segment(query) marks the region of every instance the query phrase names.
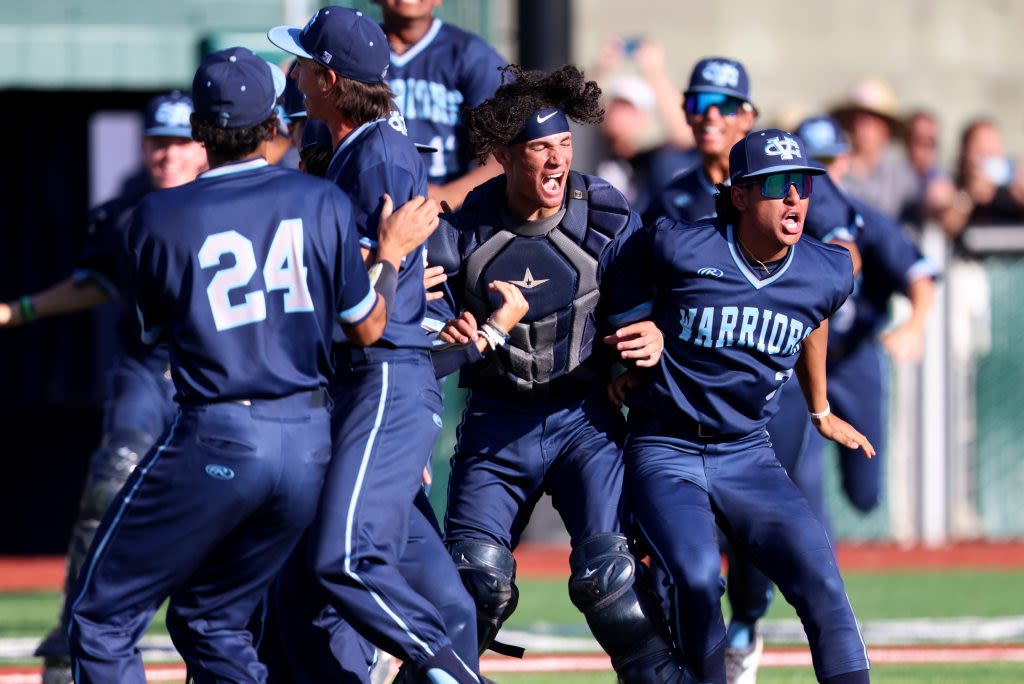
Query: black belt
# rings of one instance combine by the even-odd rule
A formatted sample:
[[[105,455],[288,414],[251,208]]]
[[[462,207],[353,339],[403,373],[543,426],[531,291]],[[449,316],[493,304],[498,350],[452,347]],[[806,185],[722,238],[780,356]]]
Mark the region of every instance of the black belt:
[[[308,400],[308,408],[321,408],[328,405],[328,394],[326,390],[322,388],[299,392],[293,394],[280,397],[256,398],[243,398],[228,400],[228,403],[236,403],[245,406],[249,406],[258,405],[263,402],[271,403],[283,399],[293,397],[300,400],[304,397]]]

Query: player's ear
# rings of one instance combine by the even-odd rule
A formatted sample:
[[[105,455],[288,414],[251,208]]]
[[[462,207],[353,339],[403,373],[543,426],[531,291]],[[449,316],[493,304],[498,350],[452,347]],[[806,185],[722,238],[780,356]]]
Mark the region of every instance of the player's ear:
[[[730,196],[733,206],[740,212],[744,211],[747,207],[747,197],[744,186],[732,186],[729,188]]]
[[[494,159],[504,168],[507,168],[511,161],[511,146],[507,145],[497,147],[493,152]]]

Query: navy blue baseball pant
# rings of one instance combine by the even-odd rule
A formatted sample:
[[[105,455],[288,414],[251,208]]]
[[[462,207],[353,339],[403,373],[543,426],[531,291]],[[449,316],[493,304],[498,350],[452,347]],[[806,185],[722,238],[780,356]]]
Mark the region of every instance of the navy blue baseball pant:
[[[513,397],[506,399],[498,394],[472,390],[469,395],[452,462],[445,530],[448,544],[463,540],[486,541],[514,550],[540,496],[547,492],[565,525],[574,546],[591,536],[613,532],[624,533],[627,513],[622,490],[623,471],[620,446],[624,426],[621,414],[601,393],[573,400]]]
[[[317,497],[330,457],[330,418],[320,391],[299,393],[285,398],[184,406],[157,447],[150,451],[109,508],[88,555],[71,606],[69,630],[76,681],[130,684],[146,682],[137,643],[161,602],[170,595],[166,625],[195,682],[263,682],[267,669],[258,661],[247,623],[263,594],[315,513]]]
[[[831,352],[828,361],[828,399],[832,411],[858,429],[875,447],[877,455],[869,459],[861,452],[838,446],[842,487],[850,503],[860,511],[866,513],[874,509],[881,500],[883,487],[888,401],[888,381],[886,357],[879,341],[869,341],[856,346],[841,356],[835,357]],[[812,429],[794,478],[825,525],[830,528],[829,518],[824,498],[822,466],[824,439]]]
[[[801,618],[810,643],[815,670],[819,680],[868,668],[866,651],[824,528],[777,460],[765,430],[719,443],[708,443],[674,425],[632,413],[626,451],[626,478],[639,528],[652,553],[652,558],[668,575],[672,622],[676,640],[698,680],[724,684],[725,633],[719,598],[723,592],[716,524],[722,527],[732,543],[745,552],[779,588]]]
[[[129,355],[120,355],[108,376],[108,395],[104,409],[103,434],[109,435],[119,430],[128,430],[142,433],[153,441],[162,435],[175,416],[177,406],[173,399],[175,390],[169,374],[167,355],[158,353],[140,359]]]
[[[404,660],[422,666],[437,653],[453,645],[444,620],[434,602],[432,580],[456,582],[454,565],[438,538],[429,555],[436,564],[432,567],[401,563],[410,539],[411,519],[425,516],[414,504],[422,489],[422,474],[441,426],[442,402],[431,361],[427,350],[370,348],[350,350],[348,359],[340,359],[332,390],[335,396],[334,457],[327,476],[319,512],[310,532],[310,563],[337,612],[369,640]],[[475,672],[477,668],[475,639],[471,649],[456,651],[466,666]],[[474,610],[467,594],[466,611]]]
[[[811,426],[807,406],[798,382],[794,378],[780,389],[780,399],[779,410],[767,426],[772,447],[780,464],[792,477],[802,453],[812,433],[817,437],[817,431]],[[732,545],[728,546],[727,592],[733,620],[749,624],[755,623],[765,615],[770,607],[773,594],[772,583],[754,564],[744,552]]]

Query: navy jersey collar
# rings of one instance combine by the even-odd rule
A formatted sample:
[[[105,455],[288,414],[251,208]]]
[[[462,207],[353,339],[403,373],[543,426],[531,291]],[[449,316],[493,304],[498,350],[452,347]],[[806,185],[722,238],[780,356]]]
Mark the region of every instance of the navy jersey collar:
[[[397,67],[403,67],[428,47],[436,37],[442,26],[443,22],[439,19],[435,18],[427,32],[423,37],[401,55],[391,54],[391,63]]]
[[[258,157],[253,159],[240,161],[229,162],[207,171],[200,174],[198,178],[202,179],[213,178],[247,171],[270,165],[264,157]]]
[[[739,247],[736,239],[734,225],[728,224],[725,233],[727,243],[732,259],[749,283],[759,290],[777,281],[788,269],[792,263],[797,245],[792,244],[777,271],[769,277],[762,279],[752,272],[746,261],[738,251]]]

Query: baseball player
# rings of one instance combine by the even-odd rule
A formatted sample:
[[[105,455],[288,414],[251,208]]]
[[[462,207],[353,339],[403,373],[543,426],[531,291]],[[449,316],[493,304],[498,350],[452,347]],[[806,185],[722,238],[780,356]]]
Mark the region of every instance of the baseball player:
[[[853,288],[852,264],[847,251],[815,240],[800,240],[814,177],[824,172],[804,157],[802,140],[784,131],[771,129],[748,134],[730,153],[730,186],[721,186],[715,218],[690,225],[663,218],[637,235],[614,266],[630,276],[612,293],[612,321],[625,323],[649,315],[666,335],[663,363],[649,370],[633,369],[614,381],[609,392],[630,406],[625,462],[640,532],[668,577],[675,637],[698,681],[724,683],[726,637],[720,606],[722,589],[715,523],[775,582],[796,609],[806,629],[819,682],[868,682],[867,653],[823,527],[775,457],[765,426],[777,408],[781,389],[796,373],[816,428],[825,437],[872,456],[875,451],[862,435],[831,413],[826,399],[825,360],[829,316],[839,309]]]
[[[399,242],[382,240],[377,258],[390,264],[372,288],[359,251],[351,204],[332,184],[269,165],[258,150],[276,129],[274,67],[242,47],[208,54],[193,81],[193,136],[205,145],[212,169],[188,185],[149,196],[139,205],[129,234],[133,285],[144,342],[169,344],[178,413],[159,446],[149,452],[109,509],[87,557],[70,606],[69,631],[76,682],[145,682],[145,674],[136,643],[161,602],[169,596],[168,629],[187,665],[191,682],[264,681],[266,669],[258,661],[245,625],[261,595],[311,519],[330,456],[330,419],[325,385],[331,372],[329,350],[336,321],[356,344],[371,344],[382,335],[394,295],[394,271],[407,250],[422,241],[435,222],[433,202],[418,201],[391,217],[386,206],[381,227],[410,215],[410,228]]]
[[[92,454],[81,500],[68,547],[64,591],[65,597],[72,587],[104,511],[141,458],[169,424],[174,415],[173,388],[168,371],[168,351],[140,344],[138,324],[130,296],[126,295],[128,284],[127,232],[136,205],[148,192],[178,186],[191,181],[208,165],[202,145],[192,140],[189,119],[192,109],[191,98],[176,92],[155,96],[146,106],[141,147],[148,184],[126,186],[124,194],[93,209],[89,215],[87,240],[71,276],[48,289],[9,303],[0,303],[0,327],[13,327],[48,317],[87,310],[120,297],[124,303],[118,326],[119,352],[108,375],[108,393],[104,408],[102,445]],[[39,646],[35,654],[44,658],[44,682],[48,684],[69,684],[71,677],[63,601],[58,623]]]
[[[441,425],[441,398],[430,357],[430,340],[420,327],[425,313],[422,248],[409,254],[397,276],[395,307],[380,343],[364,350],[342,342],[333,349],[340,368],[331,388],[335,402],[334,453],[319,512],[309,535],[309,559],[327,601],[368,640],[417,668],[415,674],[437,681],[478,682],[472,599],[458,586],[454,567],[438,535],[423,534],[418,567],[401,562],[412,529],[429,529],[428,513],[414,503],[422,494],[422,473]],[[390,62],[390,52],[381,27],[358,11],[332,6],[317,11],[304,28],[276,27],[267,34],[272,43],[300,58],[293,76],[304,94],[309,117],[323,121],[330,129],[335,151],[326,175],[352,198],[363,248],[373,250],[377,242],[376,212],[383,192],[398,200],[427,191],[427,171],[398,111],[393,111],[392,93],[384,81]],[[294,669],[304,667],[325,657],[315,635],[303,638],[299,629],[285,637]],[[293,612],[308,609],[308,595],[282,599],[282,607]],[[298,590],[294,583],[282,582],[281,586]]]
[[[446,215],[457,271],[448,275],[461,314],[444,328],[441,339],[457,345],[477,341],[475,362],[462,369],[460,383],[470,391],[453,459],[445,524],[446,542],[477,607],[479,648],[500,646],[492,641],[518,601],[513,552],[540,496],[549,493],[571,537],[569,593],[573,603],[583,612],[595,637],[610,656],[621,682],[682,681],[684,674],[663,633],[664,626],[626,537],[628,522],[627,504],[622,494],[621,417],[602,393],[616,355],[597,340],[606,326],[602,315],[603,293],[615,285],[602,276],[620,241],[640,226],[622,195],[603,180],[571,171],[573,148],[569,117],[583,124],[600,121],[599,88],[572,65],[545,74],[510,66],[505,69],[507,79],[493,97],[466,114],[481,159],[493,153],[505,173],[473,190],[458,213]],[[646,365],[656,363],[662,340],[652,326],[644,323],[609,336],[624,357]],[[494,314],[502,300],[486,284],[497,279],[517,285],[529,307],[521,322],[509,328]]]
[[[840,445],[840,465],[843,489],[850,503],[863,513],[875,509],[882,495],[885,447],[887,378],[883,352],[887,351],[898,361],[920,361],[924,343],[924,329],[934,298],[935,267],[923,257],[901,226],[882,212],[843,192],[830,182],[816,189],[811,215],[820,203],[838,204],[849,216],[846,222],[858,225],[856,240],[864,265],[856,291],[830,321],[828,356],[829,403],[840,413],[851,418],[877,448],[877,457],[868,461]],[[813,117],[802,123],[797,132],[807,142],[807,155],[827,165],[829,176],[841,184],[848,162],[848,144],[837,121],[829,117]],[[812,433],[793,477],[828,528],[829,524],[822,488],[821,469],[823,441]],[[880,337],[879,333],[888,321],[888,301],[896,291],[908,296],[912,312],[907,322]]]
[[[692,222],[715,216],[716,185],[728,181],[730,148],[750,132],[758,112],[750,99],[750,81],[742,62],[723,57],[708,57],[696,62],[684,95],[684,107],[687,121],[693,130],[701,163],[674,178],[658,196],[645,216],[648,223],[663,215],[679,221]],[[773,594],[770,581],[740,552],[728,547],[728,599],[731,611],[726,656],[729,684],[754,684],[764,639],[755,625],[769,610]],[[778,409],[767,426],[776,456],[787,472],[792,472],[811,432],[804,400],[795,384],[782,389]],[[815,202],[802,233],[843,247],[850,251],[856,273],[859,268],[859,257],[853,235],[854,229],[846,213]]]
[[[500,168],[492,158],[474,165],[466,129],[461,122],[463,111],[478,105],[493,94],[500,83],[500,68],[507,63],[490,45],[477,36],[434,17],[433,10],[441,5],[441,0],[375,0],[382,10],[384,31],[392,51],[387,80],[405,120],[410,138],[435,150],[429,157],[427,168],[431,197],[457,208],[470,190],[500,172]]]

